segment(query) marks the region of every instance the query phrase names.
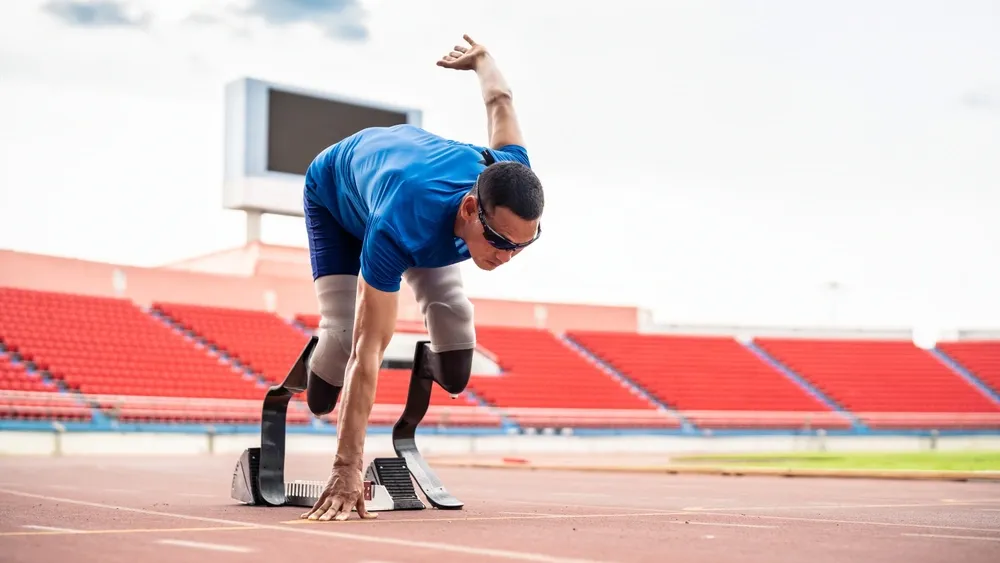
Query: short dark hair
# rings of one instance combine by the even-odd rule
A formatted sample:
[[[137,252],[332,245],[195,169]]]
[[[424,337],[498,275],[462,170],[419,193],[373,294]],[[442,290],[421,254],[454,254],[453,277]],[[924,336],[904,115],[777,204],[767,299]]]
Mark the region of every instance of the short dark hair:
[[[541,216],[544,205],[544,195],[541,183],[536,174],[527,166],[517,162],[505,161],[491,164],[480,174],[477,183],[477,195],[484,209],[489,213],[497,206],[506,207],[523,220],[536,220]]]

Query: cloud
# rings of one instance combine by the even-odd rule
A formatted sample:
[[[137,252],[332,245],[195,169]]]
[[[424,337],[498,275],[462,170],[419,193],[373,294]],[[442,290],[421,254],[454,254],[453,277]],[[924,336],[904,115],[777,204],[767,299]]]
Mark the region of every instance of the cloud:
[[[995,110],[1000,109],[1000,87],[992,89],[985,87],[966,92],[962,97],[962,103],[966,106],[973,109],[990,110]]]
[[[150,16],[148,12],[135,13],[128,10],[124,3],[111,0],[99,0],[88,2],[73,0],[50,0],[41,8],[50,15],[70,26],[94,28],[99,27],[143,27],[149,23]]]
[[[251,0],[246,8],[235,12],[241,15],[261,18],[270,25],[280,26],[304,23],[316,25],[330,38],[351,41],[364,41],[370,36],[366,21],[367,14],[358,0]]]

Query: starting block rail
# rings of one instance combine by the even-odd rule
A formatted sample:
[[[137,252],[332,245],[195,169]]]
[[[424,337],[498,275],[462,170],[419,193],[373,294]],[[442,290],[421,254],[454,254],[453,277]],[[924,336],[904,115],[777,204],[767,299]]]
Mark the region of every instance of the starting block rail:
[[[231,497],[241,503],[264,506],[294,506],[312,508],[326,487],[326,481],[300,480],[285,482],[284,473],[287,407],[293,395],[306,390],[308,358],[317,341],[317,336],[312,336],[283,382],[268,389],[263,402],[261,425],[261,446],[246,448],[237,462],[232,479]],[[419,376],[424,347],[427,342],[417,342],[407,401],[403,413],[393,429],[393,445],[398,457],[375,458],[369,465],[364,476],[364,497],[366,510],[373,512],[400,510],[421,510],[426,508],[413,487],[414,479],[433,507],[444,509],[460,509],[464,504],[448,492],[418,450],[414,439],[416,429],[427,411],[434,380]]]

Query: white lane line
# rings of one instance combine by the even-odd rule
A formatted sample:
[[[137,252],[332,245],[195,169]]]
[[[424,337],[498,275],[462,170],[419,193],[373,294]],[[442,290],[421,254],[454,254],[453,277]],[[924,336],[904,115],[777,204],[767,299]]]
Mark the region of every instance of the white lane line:
[[[749,518],[756,519],[765,519],[820,523],[850,524],[854,525],[911,528],[918,528],[981,532],[996,532],[996,528],[984,528],[912,523],[883,522],[860,520],[833,519],[768,515],[753,514]],[[700,513],[690,513],[705,516],[725,516],[739,518],[748,518],[744,515],[736,513],[706,512]]]
[[[515,504],[537,506],[551,506],[565,508],[580,508],[594,510],[613,510],[633,512],[640,511],[659,513],[676,513],[679,509],[666,509],[635,506],[607,505],[568,503],[547,501],[517,500],[511,499],[483,498],[468,498],[465,500],[488,502],[494,502],[500,504]]]
[[[734,527],[753,528],[772,529],[777,528],[777,526],[769,525],[764,525],[750,524],[713,522],[693,521],[679,521],[675,520],[671,523],[683,524],[711,526]]]
[[[81,533],[81,530],[60,527],[56,527],[37,525],[22,525],[23,528],[38,530],[43,531],[61,532],[74,533]]]
[[[475,547],[466,545],[441,542],[422,541],[378,535],[361,534],[328,530],[321,530],[299,526],[257,524],[241,521],[190,515],[107,504],[62,497],[56,497],[0,488],[0,493],[23,497],[127,512],[236,526],[245,526],[249,528],[311,535],[385,545],[390,545],[465,554],[474,556],[545,563],[595,563],[595,560],[589,560],[552,556],[540,553]]]
[[[969,506],[982,503],[970,501],[957,501],[945,503],[940,502],[883,504],[849,504],[843,503],[825,506],[811,505],[779,506],[745,506],[723,507],[703,507],[699,506],[685,507],[680,510],[688,511],[701,511],[705,512],[716,511],[744,511],[797,510],[838,509],[859,509],[882,508],[907,508],[930,507],[942,508],[948,506]]]
[[[507,514],[531,516],[542,516],[552,518],[571,518],[577,516],[587,518],[591,517],[604,518],[612,516],[633,516],[637,517],[648,516],[663,516],[663,513],[655,512],[628,514],[549,514],[542,512],[502,512],[499,514]],[[733,522],[701,522],[694,520],[667,520],[666,524],[688,524],[696,526],[723,526],[733,528],[765,528],[772,529],[777,527],[764,524],[740,524]]]
[[[509,515],[522,515],[527,516],[550,517],[559,517],[565,515],[554,514],[550,513],[532,512],[520,512],[506,511],[502,511],[498,514]]]
[[[874,504],[841,504],[826,506],[809,505],[783,506],[720,506],[716,507],[690,506],[679,508],[657,508],[637,506],[607,505],[513,499],[481,498],[473,498],[465,500],[539,506],[554,506],[568,508],[574,508],[628,511],[632,512],[641,511],[670,513],[678,511],[708,513],[723,512],[794,510],[845,509],[896,508],[941,507],[959,505],[969,505],[982,504],[974,501],[954,501],[947,504],[938,502],[918,503]],[[670,500],[671,496],[664,499]]]
[[[1000,537],[969,536],[958,535],[936,534],[906,533],[902,533],[901,536],[930,538],[951,539],[967,540],[988,541],[996,541],[1000,542]]]
[[[666,514],[658,513],[609,514],[568,515],[533,512],[512,512],[504,511],[499,514],[519,515],[558,518],[567,518],[580,517],[587,518],[591,517],[602,518],[623,516],[640,517],[664,516]],[[778,527],[773,525],[748,524],[734,523],[711,522],[684,520],[667,520],[665,523],[713,526],[754,528],[772,529]],[[670,515],[675,515],[678,513],[673,513]]]
[[[243,553],[251,553],[253,549],[245,547],[211,543],[188,541],[184,540],[160,539],[155,542],[160,544],[216,551]]]

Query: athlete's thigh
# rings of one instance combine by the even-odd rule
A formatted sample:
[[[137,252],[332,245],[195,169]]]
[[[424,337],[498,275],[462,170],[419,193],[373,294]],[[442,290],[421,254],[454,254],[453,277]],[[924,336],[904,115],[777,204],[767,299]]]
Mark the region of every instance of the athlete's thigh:
[[[305,195],[303,203],[313,277],[314,280],[321,277],[331,275],[359,275],[362,242],[343,228],[326,208],[314,202]]]
[[[404,275],[404,279],[413,290],[421,312],[424,316],[431,342],[431,350],[437,352],[475,348],[476,342],[473,313],[473,307],[465,292],[458,264],[440,268],[410,268]]]

